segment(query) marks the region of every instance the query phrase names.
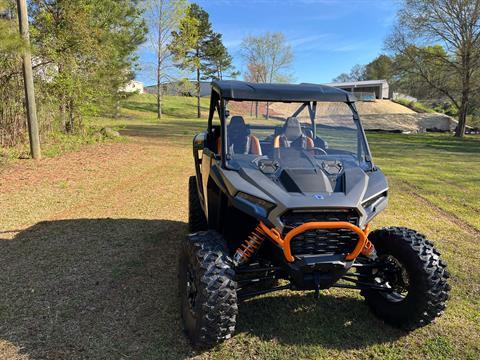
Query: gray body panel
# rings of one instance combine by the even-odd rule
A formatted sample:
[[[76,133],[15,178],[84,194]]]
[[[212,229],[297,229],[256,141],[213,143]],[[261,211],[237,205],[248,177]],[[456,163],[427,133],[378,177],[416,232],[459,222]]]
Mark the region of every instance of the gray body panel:
[[[345,192],[330,192],[316,193],[306,192],[296,193],[288,192],[273,181],[259,170],[248,168],[243,168],[238,171],[223,169],[216,163],[216,173],[222,178],[215,180],[224,184],[229,196],[233,199],[238,192],[245,193],[275,204],[275,208],[269,213],[267,220],[279,230],[283,230],[283,225],[280,220],[280,216],[288,210],[295,210],[348,209],[356,209],[360,216],[360,226],[364,226],[368,222],[386,206],[386,195],[379,198],[380,202],[373,207],[363,207],[362,203],[387,192],[388,186],[385,176],[380,170],[365,172],[359,167],[348,168],[344,170]]]

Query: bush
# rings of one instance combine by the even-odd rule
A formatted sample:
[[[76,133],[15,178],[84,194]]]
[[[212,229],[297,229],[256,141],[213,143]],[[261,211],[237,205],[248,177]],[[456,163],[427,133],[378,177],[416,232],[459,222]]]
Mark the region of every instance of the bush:
[[[394,101],[415,111],[419,113],[432,113],[436,112],[435,110],[424,104],[418,101],[416,102],[404,99],[396,99]]]

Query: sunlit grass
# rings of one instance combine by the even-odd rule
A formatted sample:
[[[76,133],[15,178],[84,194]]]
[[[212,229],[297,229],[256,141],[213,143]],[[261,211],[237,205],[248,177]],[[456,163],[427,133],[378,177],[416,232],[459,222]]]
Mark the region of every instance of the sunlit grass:
[[[92,146],[35,165],[32,161],[0,185],[0,244],[0,281],[2,288],[0,299],[0,359],[53,358],[218,359],[477,359],[480,349],[480,270],[478,216],[480,201],[478,192],[480,143],[475,136],[459,141],[448,135],[424,134],[414,135],[368,134],[375,161],[390,178],[390,207],[373,222],[374,227],[398,225],[417,229],[431,238],[450,267],[452,291],[446,313],[435,323],[410,333],[397,330],[376,319],[367,308],[358,292],[338,289],[322,291],[318,301],[308,292],[283,291],[255,298],[241,305],[236,334],[229,340],[210,351],[196,352],[189,347],[181,331],[176,280],[176,258],[179,245],[187,230],[187,179],[194,172],[191,149],[192,135],[206,128],[206,117],[196,119],[195,98],[166,98],[164,106],[171,111],[161,120],[156,120],[154,96],[137,96],[127,101],[119,119],[95,118],[89,120],[94,127],[112,126],[131,136],[126,143]],[[209,100],[202,99],[205,112]]]

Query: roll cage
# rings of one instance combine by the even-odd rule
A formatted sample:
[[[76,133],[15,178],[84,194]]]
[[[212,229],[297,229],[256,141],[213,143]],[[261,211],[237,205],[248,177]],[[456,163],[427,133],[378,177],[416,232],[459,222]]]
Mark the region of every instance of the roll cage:
[[[219,152],[222,167],[228,169],[227,158],[228,153],[227,144],[227,130],[226,121],[228,117],[226,108],[229,100],[238,101],[280,102],[301,104],[290,117],[296,117],[307,108],[314,138],[317,136],[316,125],[317,102],[339,102],[347,104],[351,111],[358,130],[358,149],[364,148],[365,154],[365,158],[373,170],[374,167],[370,150],[362,123],[355,104],[356,99],[353,94],[343,90],[323,85],[313,84],[261,84],[227,80],[213,81],[209,110],[207,136],[207,142],[211,143],[215,140],[210,137],[214,134],[213,127],[214,129],[213,120],[216,112],[220,121],[220,134],[215,135],[221,137],[221,148]]]

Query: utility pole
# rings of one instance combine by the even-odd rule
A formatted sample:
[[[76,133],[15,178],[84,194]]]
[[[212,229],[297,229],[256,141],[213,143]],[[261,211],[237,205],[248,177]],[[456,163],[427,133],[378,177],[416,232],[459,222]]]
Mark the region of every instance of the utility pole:
[[[41,155],[38,124],[37,119],[37,114],[34,90],[33,75],[31,55],[30,50],[29,29],[26,0],[17,0],[17,5],[19,21],[19,28],[21,36],[25,43],[26,47],[22,54],[23,62],[23,69],[25,92],[27,111],[29,137],[31,154],[34,159],[40,159]]]

